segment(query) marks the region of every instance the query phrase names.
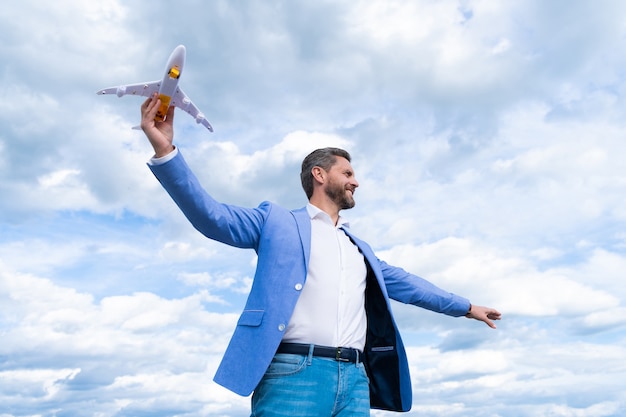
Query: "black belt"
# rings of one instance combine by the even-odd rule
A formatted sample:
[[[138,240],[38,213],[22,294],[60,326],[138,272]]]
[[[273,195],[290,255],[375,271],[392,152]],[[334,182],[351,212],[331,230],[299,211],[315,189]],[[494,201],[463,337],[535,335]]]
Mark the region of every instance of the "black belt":
[[[354,348],[340,347],[331,347],[315,345],[313,351],[313,356],[332,358],[338,361],[356,363],[361,361],[362,352]],[[278,348],[277,353],[282,353],[302,355],[309,355],[311,344],[291,343],[281,343]]]

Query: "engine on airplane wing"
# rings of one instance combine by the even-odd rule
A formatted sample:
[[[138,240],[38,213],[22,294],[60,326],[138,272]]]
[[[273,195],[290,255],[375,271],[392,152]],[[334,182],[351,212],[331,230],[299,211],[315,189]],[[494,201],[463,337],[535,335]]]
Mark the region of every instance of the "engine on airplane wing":
[[[118,97],[122,97],[126,92],[126,88],[125,86],[121,86],[117,88],[116,94]]]
[[[200,113],[196,116],[196,123],[200,124],[205,118],[204,114]]]
[[[188,111],[187,109],[190,107],[191,101],[186,97],[184,97],[178,107],[182,109],[183,110]]]

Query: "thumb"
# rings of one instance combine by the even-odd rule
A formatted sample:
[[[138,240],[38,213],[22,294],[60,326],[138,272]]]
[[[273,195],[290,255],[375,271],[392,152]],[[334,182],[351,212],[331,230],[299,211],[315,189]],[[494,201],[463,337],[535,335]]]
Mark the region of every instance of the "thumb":
[[[175,107],[174,106],[170,106],[166,114],[166,121],[170,123],[171,124],[173,124],[174,114]]]

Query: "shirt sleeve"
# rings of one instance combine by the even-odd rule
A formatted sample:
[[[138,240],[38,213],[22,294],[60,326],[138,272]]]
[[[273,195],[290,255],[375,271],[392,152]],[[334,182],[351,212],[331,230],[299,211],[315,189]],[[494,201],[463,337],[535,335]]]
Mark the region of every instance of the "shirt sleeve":
[[[168,154],[164,156],[160,157],[153,157],[148,161],[148,165],[151,166],[156,166],[161,165],[173,159],[178,153],[178,148],[174,147],[174,150]]]

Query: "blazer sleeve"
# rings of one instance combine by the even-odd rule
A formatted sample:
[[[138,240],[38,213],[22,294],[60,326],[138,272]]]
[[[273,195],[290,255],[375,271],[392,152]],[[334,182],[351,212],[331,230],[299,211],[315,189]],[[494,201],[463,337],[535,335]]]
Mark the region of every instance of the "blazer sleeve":
[[[193,226],[208,238],[233,246],[241,248],[251,248],[257,250],[263,226],[267,217],[271,211],[272,205],[266,201],[256,208],[245,208],[218,202],[206,192],[183,158],[182,154],[179,152],[174,158],[160,165],[147,165]]]
[[[390,265],[383,261],[379,260],[379,265],[383,275],[388,294],[390,298],[403,303],[415,305],[433,311],[456,317],[465,315],[469,311],[470,302],[466,298],[447,292],[428,281],[416,275],[408,273],[404,269]]]

